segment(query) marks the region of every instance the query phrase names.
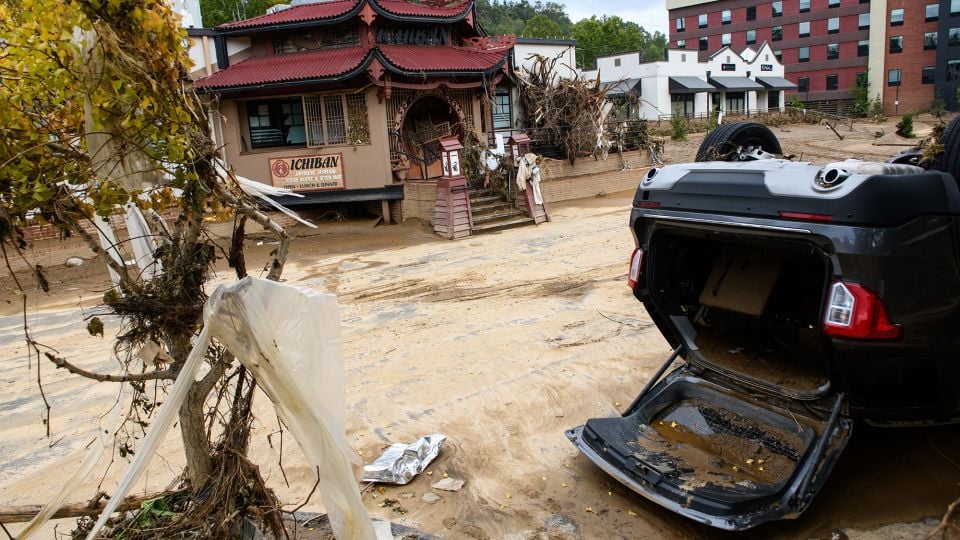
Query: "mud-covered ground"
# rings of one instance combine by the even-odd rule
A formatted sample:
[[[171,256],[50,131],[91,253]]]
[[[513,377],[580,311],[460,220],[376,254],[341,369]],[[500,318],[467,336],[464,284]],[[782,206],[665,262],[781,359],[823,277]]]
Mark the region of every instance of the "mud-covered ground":
[[[629,193],[553,205],[551,223],[451,242],[438,239],[416,221],[376,228],[370,219],[321,224],[319,229],[298,228],[285,275],[286,282],[339,294],[347,372],[348,439],[363,461],[372,461],[390,442],[409,442],[432,432],[449,437],[437,462],[408,486],[366,490],[363,498],[372,514],[450,538],[675,538],[729,536],[678,517],[628,491],[574,450],[562,433],[592,417],[615,415],[630,402],[669,354],[669,348],[624,284],[632,240],[626,226],[631,198]],[[960,495],[960,430],[953,428],[878,430],[858,425],[853,439],[820,495],[800,519],[761,526],[743,537],[822,537],[917,538],[933,529],[949,503]],[[115,386],[91,383],[42,363],[39,372],[52,409],[50,438],[45,437],[36,363],[29,364],[23,348],[21,300],[7,275],[0,286],[0,504],[41,503],[58,488],[114,397]],[[42,245],[40,251],[55,289],[51,295],[29,293],[27,319],[34,337],[86,369],[108,372],[116,368],[107,340],[87,336],[83,319],[106,286],[105,266],[81,250]],[[275,412],[262,395],[258,402],[252,456],[282,500],[295,504],[306,496],[315,480],[291,437],[285,433],[282,448]],[[862,124],[840,141],[825,126],[774,127],[786,151],[819,162],[849,157],[882,158],[903,148],[873,146],[873,124]],[[137,491],[165,488],[183,466],[178,443],[173,435],[166,440]],[[689,160],[701,137],[693,136],[685,143],[667,142],[667,161]],[[269,236],[253,234],[249,243],[250,269],[274,247]],[[466,481],[461,492],[436,492],[429,486],[445,474]],[[121,475],[127,460],[118,458],[105,473],[107,489]],[[75,252],[88,259],[80,268],[64,268],[61,261]],[[73,498],[81,501],[94,493],[99,475]],[[303,510],[322,511],[322,501],[316,495]],[[431,503],[421,497],[430,491],[441,498]],[[57,525],[61,532],[70,527],[69,519]],[[118,328],[107,320],[108,336]],[[229,280],[225,268],[216,279]]]

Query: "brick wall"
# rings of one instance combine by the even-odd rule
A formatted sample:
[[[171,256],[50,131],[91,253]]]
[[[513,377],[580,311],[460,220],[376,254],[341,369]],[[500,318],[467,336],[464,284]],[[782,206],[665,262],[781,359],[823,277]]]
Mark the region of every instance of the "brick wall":
[[[927,2],[918,2],[914,0],[888,0],[886,15],[886,31],[888,38],[885,62],[883,97],[884,110],[887,115],[914,113],[930,108],[934,95],[935,84],[922,84],[923,67],[936,67],[937,49],[924,50],[924,33],[938,31],[938,22],[925,22],[925,6]],[[901,83],[899,87],[892,87],[887,84],[888,70],[901,69]],[[902,53],[890,53],[889,38],[894,36],[902,36],[903,41]],[[894,9],[904,9],[904,20],[902,25],[891,25],[890,11]],[[948,35],[939,35],[939,42],[943,47],[948,41]],[[899,107],[894,103],[899,99]]]

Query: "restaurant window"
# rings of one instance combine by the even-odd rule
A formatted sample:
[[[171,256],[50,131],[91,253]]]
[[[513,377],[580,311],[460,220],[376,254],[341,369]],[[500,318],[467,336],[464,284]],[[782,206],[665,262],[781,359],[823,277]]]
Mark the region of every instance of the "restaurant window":
[[[923,48],[926,50],[936,49],[938,42],[938,32],[926,32],[924,36]]]
[[[826,90],[830,91],[838,89],[838,74],[827,74],[826,77]]]
[[[889,39],[889,53],[894,54],[903,52],[903,36],[891,36]]]
[[[746,92],[726,92],[726,113],[731,114],[744,113],[746,110],[745,104],[746,100]]]
[[[826,49],[827,47],[827,60],[835,60],[839,58],[839,51],[840,49],[839,44],[827,44]]]
[[[898,69],[890,69],[888,72],[888,86],[900,86],[901,80],[901,69],[897,68]]]
[[[706,28],[708,24],[708,18],[707,14],[700,14],[698,18],[698,27],[702,29],[702,28]]]
[[[798,47],[798,62],[809,62],[810,56],[810,47]]]
[[[685,18],[676,18],[676,30],[679,31],[685,31]]]
[[[731,10],[725,10],[721,11],[721,22],[724,26],[725,25],[731,24]]]
[[[725,33],[721,35],[721,45],[724,46],[729,46],[731,43],[731,34],[729,33]]]
[[[756,7],[754,6],[750,6],[746,7],[746,19],[747,21],[751,21],[756,20]]]
[[[694,105],[695,107],[694,94],[684,93],[671,93],[671,109],[672,115],[678,116],[691,117],[695,114]]]
[[[261,148],[304,145],[306,141],[305,126],[302,98],[271,99],[251,101],[246,102],[246,108],[251,148],[256,149]]]
[[[829,18],[827,22],[828,34],[834,34],[839,33],[840,29],[840,17],[832,17],[834,18]]]
[[[508,129],[512,128],[511,107],[511,98],[509,88],[503,87],[497,87],[494,97],[492,110],[493,118],[493,125],[494,129]]]
[[[810,33],[810,21],[800,22],[798,25],[798,29],[799,37],[803,38],[804,37],[809,37]]]
[[[783,26],[775,26],[773,27],[772,28],[772,41],[781,41],[783,36],[782,27]]]
[[[935,66],[922,67],[922,76],[921,80],[922,84],[934,84],[935,82],[936,69]]]
[[[756,42],[756,30],[747,30],[745,34],[746,42],[746,44],[755,44]]]
[[[890,26],[902,26],[904,23],[904,9],[900,8],[901,9],[892,9],[890,12]]]
[[[869,56],[869,40],[859,40],[857,47],[857,57],[864,57]]]
[[[809,77],[798,77],[798,92],[809,92]]]
[[[802,13],[809,12],[810,10],[810,0],[800,0],[799,3],[799,12]]]
[[[858,29],[866,29],[870,27],[870,13],[861,13],[858,17]]]
[[[778,17],[783,15],[782,1],[774,1],[771,3],[772,13],[772,17]]]
[[[939,3],[934,3],[925,5],[925,21],[930,22],[937,21],[939,17]]]
[[[699,38],[698,46],[700,51],[707,51],[709,47],[708,37],[704,36]]]
[[[362,93],[313,95],[304,96],[303,100],[306,123],[307,146],[312,148],[331,145],[350,144],[370,144],[370,132],[365,97]]]

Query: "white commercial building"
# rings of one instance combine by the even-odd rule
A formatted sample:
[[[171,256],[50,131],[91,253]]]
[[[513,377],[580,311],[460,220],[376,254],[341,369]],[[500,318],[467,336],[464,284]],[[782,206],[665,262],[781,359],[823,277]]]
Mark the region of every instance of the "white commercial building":
[[[727,114],[743,114],[781,110],[785,105],[784,91],[797,88],[784,78],[784,66],[777,59],[768,43],[764,42],[758,49],[747,48],[738,54],[729,47],[722,48],[703,62],[699,62],[697,51],[682,49],[668,49],[665,61],[643,62],[639,53],[628,53],[597,58],[597,70],[584,72],[587,78],[598,77],[608,85],[608,95],[613,102],[620,95],[632,95],[639,99],[629,109],[629,117],[653,120],[670,117],[675,114],[687,116],[702,116],[715,107]]]

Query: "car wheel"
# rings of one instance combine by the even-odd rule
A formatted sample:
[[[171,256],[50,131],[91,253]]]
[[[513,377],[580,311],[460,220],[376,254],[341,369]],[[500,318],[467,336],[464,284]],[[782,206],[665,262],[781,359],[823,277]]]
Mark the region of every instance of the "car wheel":
[[[932,169],[949,173],[953,175],[955,179],[960,179],[960,115],[951,121],[945,129],[940,141],[943,148],[942,153],[937,160]]]
[[[771,130],[764,125],[758,123],[742,121],[722,125],[708,134],[698,150],[696,158],[696,162],[711,161],[734,161],[752,159],[744,154],[754,150],[761,150],[766,153],[778,155],[783,153],[778,139]]]

